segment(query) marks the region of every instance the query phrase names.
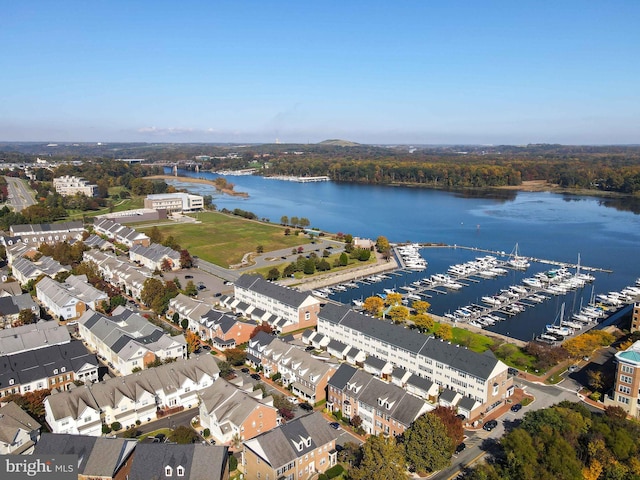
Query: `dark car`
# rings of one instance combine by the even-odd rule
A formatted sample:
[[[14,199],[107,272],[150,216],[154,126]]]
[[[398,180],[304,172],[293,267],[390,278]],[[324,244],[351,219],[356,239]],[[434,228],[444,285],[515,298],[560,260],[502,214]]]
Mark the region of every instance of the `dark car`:
[[[211,350],[211,347],[209,345],[205,344],[203,344],[202,347],[202,349],[209,351]]]
[[[185,275],[185,279],[193,279],[193,275]]]
[[[301,408],[306,411],[311,411],[313,410],[313,406],[306,402],[299,404],[300,408]]]
[[[483,429],[487,431],[491,431],[495,428],[497,427],[498,423],[496,420],[489,420],[483,425]]]
[[[512,405],[510,410],[513,412],[517,412],[522,408],[522,404],[518,403],[513,405]]]
[[[511,367],[509,367],[508,370],[508,374],[513,376],[517,376],[519,373],[518,369]]]
[[[249,368],[243,367],[245,368],[241,368],[241,372],[248,374],[250,372]]]
[[[261,380],[261,378],[259,374],[255,373],[253,374],[251,374],[250,377],[255,380]]]
[[[455,450],[455,454],[459,454],[460,453],[466,449],[466,447],[465,443],[460,443],[456,448]]]
[[[329,425],[330,427],[337,430],[340,429],[340,424],[337,422],[333,422],[329,423]]]

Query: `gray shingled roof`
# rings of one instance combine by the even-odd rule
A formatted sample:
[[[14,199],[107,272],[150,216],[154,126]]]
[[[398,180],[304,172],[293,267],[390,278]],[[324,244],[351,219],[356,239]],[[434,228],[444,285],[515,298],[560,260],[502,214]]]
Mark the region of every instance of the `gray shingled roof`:
[[[335,441],[336,431],[331,428],[320,412],[315,412],[311,414],[297,418],[277,428],[244,442],[245,446],[256,454],[275,469],[286,465],[318,448]],[[302,449],[298,450],[296,446],[299,442],[303,442]],[[308,447],[305,441],[310,438],[310,444]]]
[[[281,286],[266,280],[261,275],[253,275],[243,274],[235,283],[235,287],[253,291],[272,298],[286,305],[296,308],[300,307],[310,296],[308,293]]]
[[[167,478],[165,474],[165,467],[170,466],[173,470],[173,477],[177,478],[176,469],[180,465],[185,469],[184,480],[222,480],[226,468],[228,456],[228,448],[223,446],[213,446],[197,444],[183,445],[153,443],[151,444],[139,444],[136,448],[136,452],[131,465],[131,470],[128,476],[128,480],[138,480],[161,479]]]
[[[328,385],[332,386],[341,390],[345,389],[348,381],[351,379],[357,370],[357,369],[343,362],[336,371],[328,381]]]
[[[40,429],[41,425],[14,402],[9,402],[0,408],[0,441],[9,445],[13,443],[16,438],[18,430],[29,432]]]
[[[33,349],[46,347],[57,344],[68,343],[71,338],[66,326],[61,326],[55,321],[41,321],[36,323],[7,329],[0,329],[0,355],[5,354],[7,355]]]

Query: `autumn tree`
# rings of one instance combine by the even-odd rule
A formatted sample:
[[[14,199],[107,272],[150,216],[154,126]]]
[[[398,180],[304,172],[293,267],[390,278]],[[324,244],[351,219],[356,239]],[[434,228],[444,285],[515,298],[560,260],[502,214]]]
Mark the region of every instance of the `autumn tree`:
[[[362,446],[361,460],[358,465],[350,470],[349,474],[349,478],[353,480],[387,480],[391,479],[398,480],[408,478],[405,468],[402,448],[396,442],[395,437],[385,437],[381,434],[376,436],[371,435]]]
[[[198,348],[200,344],[200,339],[198,335],[194,332],[187,328],[185,335],[187,346],[187,352],[190,354],[194,352]],[[187,324],[188,326],[188,321]]]
[[[271,327],[268,323],[263,321],[260,325],[256,326],[250,335],[251,339],[255,337],[259,332],[264,332],[268,334],[272,334],[273,333],[273,329]]]
[[[390,250],[390,244],[388,240],[385,236],[379,236],[376,241],[376,248],[381,254]]]
[[[389,293],[384,300],[385,305],[390,306],[401,305],[402,303],[402,295],[399,293]]]
[[[453,331],[451,326],[445,323],[440,323],[442,324],[439,324],[437,329],[434,333],[434,336],[443,340],[448,341],[452,339],[453,337]]]
[[[149,238],[152,243],[161,244],[163,239],[163,238],[162,234],[157,226],[153,226],[150,230],[148,234]]]
[[[384,301],[379,297],[375,296],[371,296],[364,300],[363,306],[364,310],[373,315],[377,315],[381,312],[384,307]]]
[[[392,307],[391,307],[388,313],[389,318],[395,323],[400,323],[404,322],[407,318],[409,313],[407,308],[401,305],[397,305]]]
[[[452,440],[454,447],[463,442],[464,438],[464,431],[461,420],[457,416],[455,408],[440,406],[438,406],[432,411],[428,413],[431,415],[437,416],[442,422],[446,429],[448,435]]]
[[[184,290],[183,293],[188,296],[193,297],[197,295],[197,289],[195,284],[194,284],[193,280],[189,280],[186,285]]]
[[[294,418],[296,406],[284,395],[280,394],[274,394],[273,397],[273,406],[277,409],[279,414],[286,420],[290,420]]]
[[[14,323],[14,326],[31,324],[37,322],[37,317],[35,313],[30,309],[24,309],[19,312],[17,323],[18,324]]]
[[[289,220],[288,216],[284,215],[283,215],[280,220],[280,223],[283,225],[288,225]]]
[[[445,468],[450,464],[450,459],[455,447],[454,442],[449,436],[446,427],[438,416],[430,414],[423,414],[415,420],[411,426],[404,432],[405,448],[405,454],[407,462],[418,473],[428,473]]]
[[[432,330],[435,324],[434,320],[431,316],[424,314],[418,314],[413,317],[412,320],[415,326],[419,331],[423,333],[427,331]]]
[[[184,249],[183,249],[181,250],[180,251],[180,267],[186,269],[193,267],[194,263],[193,259],[188,250]]]
[[[429,302],[421,300],[414,300],[411,305],[417,314],[426,314],[430,307],[431,306]]]
[[[190,444],[196,442],[200,438],[198,434],[191,428],[187,426],[181,425],[174,430],[169,434],[168,439],[179,444]]]

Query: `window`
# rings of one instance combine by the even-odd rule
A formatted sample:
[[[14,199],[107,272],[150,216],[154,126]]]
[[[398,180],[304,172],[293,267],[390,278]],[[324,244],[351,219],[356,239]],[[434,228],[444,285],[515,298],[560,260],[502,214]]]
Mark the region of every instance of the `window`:
[[[620,385],[619,387],[619,391],[622,393],[626,394],[630,394],[631,392],[631,388],[627,386],[623,385]]]
[[[629,398],[628,398],[622,396],[618,396],[618,402],[626,404],[629,404]]]
[[[184,476],[185,471],[184,467],[180,466],[179,465],[176,469],[177,476],[181,476],[180,477]]]
[[[623,371],[621,372],[632,374],[634,370],[634,368],[630,366],[626,365],[622,365],[621,370]]]
[[[310,312],[305,312],[305,320],[310,320],[311,316]]]
[[[621,374],[620,379],[621,382],[631,384],[632,382],[632,377],[626,376],[627,375],[622,375]]]
[[[170,477],[172,476],[172,467],[170,466],[165,466],[165,476]]]

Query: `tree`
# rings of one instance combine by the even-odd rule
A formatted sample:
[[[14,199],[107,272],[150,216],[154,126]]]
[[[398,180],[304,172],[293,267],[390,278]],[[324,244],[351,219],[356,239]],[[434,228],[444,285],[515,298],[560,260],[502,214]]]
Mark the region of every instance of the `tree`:
[[[217,363],[220,370],[220,376],[225,379],[228,380],[234,377],[235,375],[235,369],[234,371],[232,364],[227,361],[221,361]]]
[[[379,236],[376,241],[376,247],[379,253],[388,252],[390,249],[390,244],[388,240],[385,236]]]
[[[233,348],[225,351],[227,361],[229,361],[232,365],[237,366],[243,365],[245,363],[247,356],[246,352],[244,350],[237,348]]]
[[[424,314],[428,311],[430,307],[430,303],[426,301],[419,300],[415,300],[416,301],[413,301],[411,307],[415,310],[417,314]]]
[[[185,336],[186,341],[187,345],[187,351],[189,354],[195,351],[199,347],[200,343],[200,339],[198,335],[191,330],[187,330]],[[188,321],[186,321],[187,325],[188,327]],[[182,327],[185,328],[187,327]]]
[[[384,303],[389,306],[401,305],[402,303],[402,295],[399,293],[389,293],[386,298],[385,297]]]
[[[197,288],[194,283],[193,280],[189,280],[187,283],[183,293],[188,296],[193,297],[197,295]]]
[[[443,340],[448,341],[452,339],[453,337],[453,333],[452,328],[449,324],[442,323],[438,325],[438,329],[434,332],[434,336]]]
[[[180,267],[184,269],[187,269],[193,267],[194,262],[192,257],[188,251],[189,250],[183,249],[181,250],[180,251]]]
[[[182,319],[182,322],[181,320],[180,325],[183,330],[187,330],[189,323],[187,319],[185,318],[186,319]]]
[[[405,454],[408,464],[419,473],[428,473],[445,468],[450,464],[450,459],[455,447],[453,441],[449,436],[445,426],[438,416],[430,414],[424,414],[415,420],[411,426],[404,432],[405,448]]]
[[[275,394],[273,397],[273,406],[277,409],[279,413],[285,420],[289,420],[293,419],[295,415],[294,413],[296,406],[291,402],[288,399],[285,395],[279,394]]]
[[[310,226],[310,220],[304,217],[301,217],[299,220],[299,226],[303,228],[306,228]]]
[[[298,217],[294,216],[293,215],[290,219],[290,222],[292,226],[297,227],[299,223],[299,221]]]
[[[271,268],[267,274],[267,275],[266,279],[270,281],[274,281],[280,278],[280,272],[278,268],[276,267],[272,267],[274,268]]]
[[[384,307],[384,301],[379,297],[375,296],[371,296],[364,300],[363,306],[364,310],[373,315],[378,315]]]
[[[424,314],[419,314],[414,316],[412,320],[414,324],[419,331],[423,333],[427,331],[432,330],[435,324],[434,320],[431,316]]]
[[[250,336],[251,339],[255,337],[260,331],[265,332],[269,334],[273,334],[273,330],[271,327],[268,323],[263,321],[260,325],[256,326]]]
[[[316,270],[316,268],[314,260],[310,258],[305,261],[304,266],[304,271],[303,269],[304,274],[309,275],[314,274]]]
[[[602,371],[598,370],[588,370],[587,372],[588,384],[594,391],[598,391],[602,389],[604,384],[603,379],[603,375]]]
[[[345,252],[343,252],[340,254],[339,261],[339,265],[342,266],[347,266],[348,264],[349,257],[348,256]]]
[[[407,479],[408,477],[404,467],[404,461],[402,449],[396,442],[395,438],[392,437],[386,438],[382,434],[375,436],[370,436],[362,446],[361,460],[358,465],[349,472],[349,478],[353,480],[372,480]]]
[[[283,215],[280,220],[280,223],[283,225],[288,225],[289,220],[288,216],[284,215]]]
[[[152,227],[148,234],[150,241],[153,243],[161,244],[163,239],[163,237],[158,227],[154,226],[155,227]]]
[[[259,255],[260,254],[264,253],[264,247],[263,245],[259,245],[256,247],[256,251]]]
[[[22,309],[24,310],[20,310],[18,317],[18,325],[25,325],[34,323],[37,321],[37,317],[35,313],[30,309]]]
[[[461,420],[457,417],[455,408],[439,406],[429,413],[430,414],[436,416],[441,420],[445,427],[448,435],[452,440],[454,447],[463,442],[464,438],[464,431]]]
[[[388,315],[394,323],[401,323],[407,319],[409,313],[407,308],[401,305],[397,305],[390,308]]]
[[[189,444],[197,442],[200,436],[191,428],[183,425],[179,425],[175,430],[169,434],[168,439],[179,444]]]

